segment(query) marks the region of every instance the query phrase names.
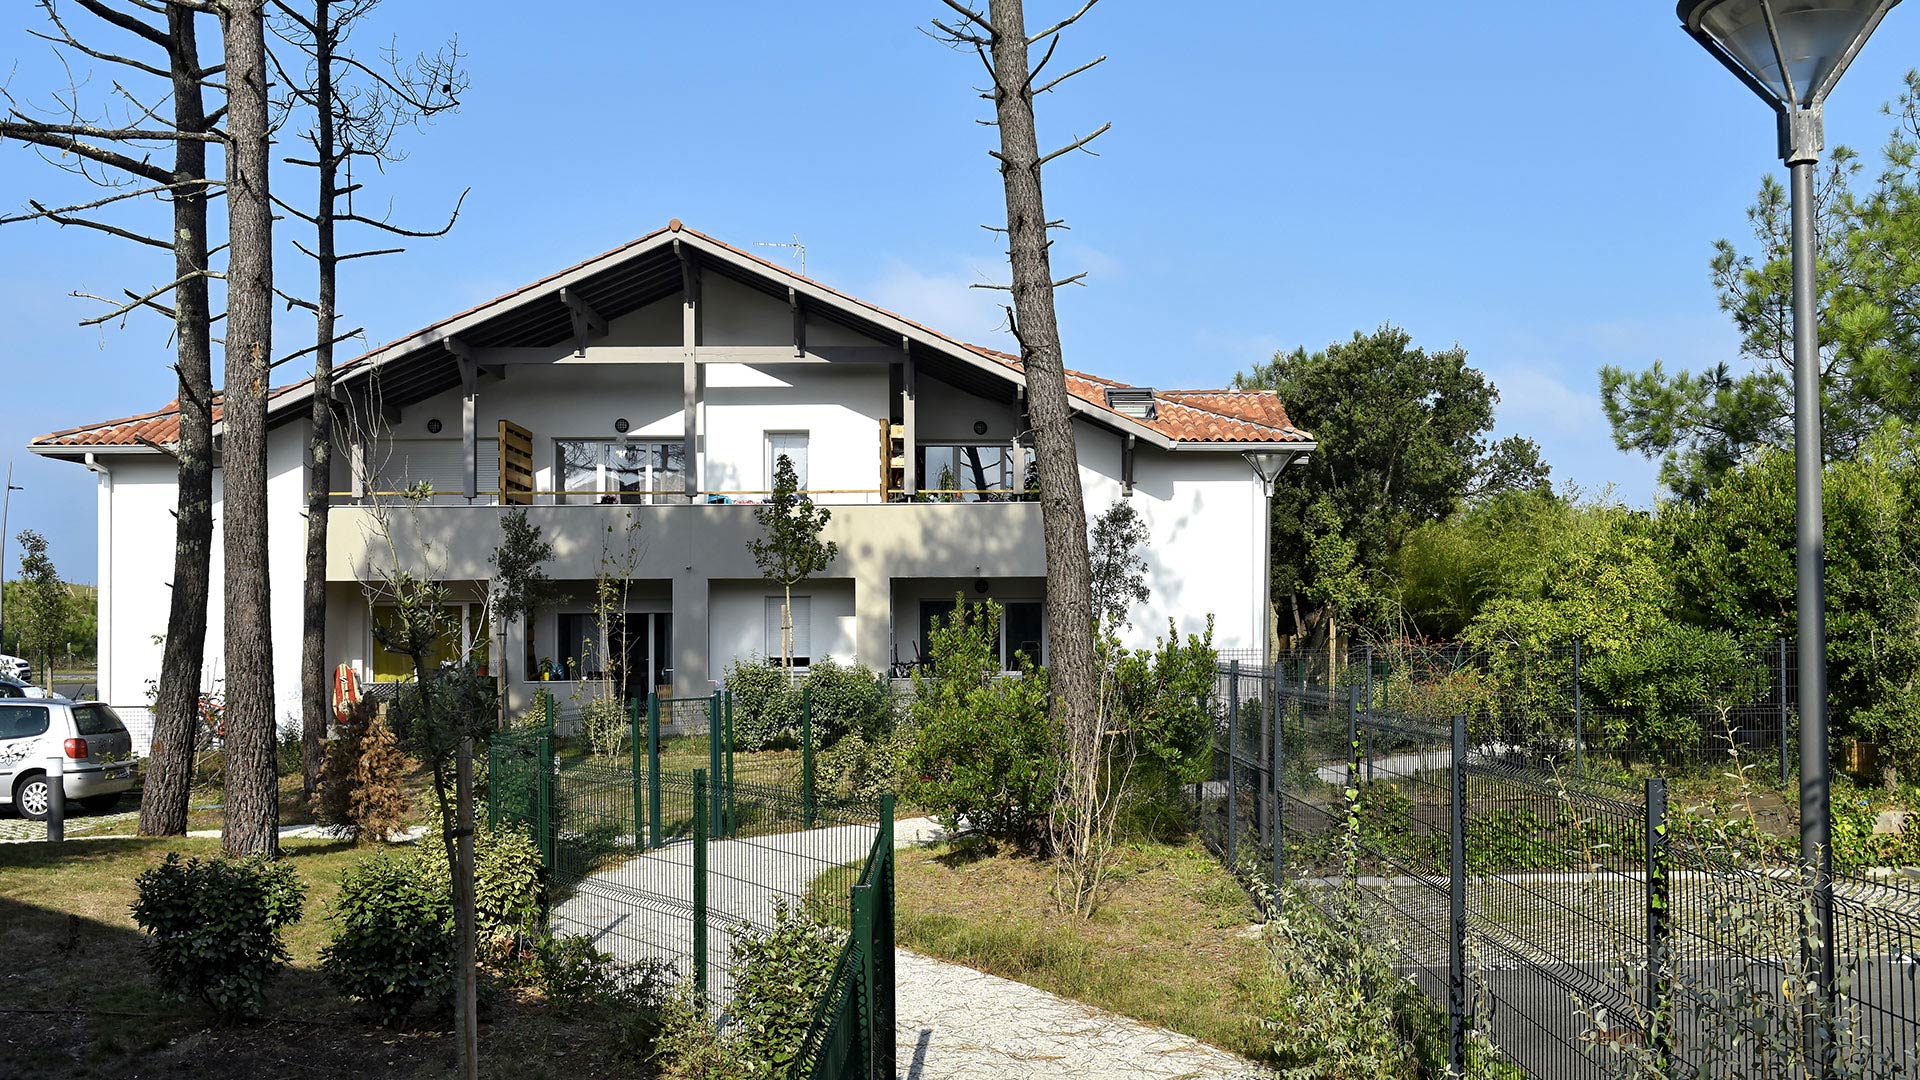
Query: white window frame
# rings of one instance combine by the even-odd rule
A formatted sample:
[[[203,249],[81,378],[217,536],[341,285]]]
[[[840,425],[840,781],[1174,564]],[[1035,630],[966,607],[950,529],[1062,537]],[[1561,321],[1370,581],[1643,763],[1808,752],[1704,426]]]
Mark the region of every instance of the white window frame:
[[[556,501],[567,505],[570,498],[591,498],[592,502],[582,505],[598,505],[601,499],[610,495],[617,501],[622,494],[638,495],[641,501],[635,505],[663,505],[685,500],[684,477],[692,465],[682,460],[682,484],[669,489],[658,488],[656,477],[669,474],[654,469],[655,450],[659,450],[664,458],[667,448],[684,448],[681,437],[651,435],[623,438],[608,438],[593,436],[553,438],[553,489],[557,492]],[[629,493],[618,492],[610,478],[612,474],[605,460],[605,449],[614,446],[636,447],[643,451],[644,464],[640,470],[643,486],[641,490]],[[595,464],[595,488],[590,491],[571,492],[567,487],[566,458],[561,444],[585,443],[599,445],[601,452]]]
[[[796,462],[797,470],[798,490],[804,492],[810,489],[811,459],[811,445],[810,430],[798,429],[774,429],[763,432],[763,463],[765,470],[765,490],[773,490],[778,455],[775,451],[776,439],[799,439],[806,458],[805,462]]]
[[[811,650],[811,594],[794,594],[792,598],[793,640],[792,649],[795,668],[803,670],[810,668],[814,655]],[[765,597],[763,605],[763,646],[768,663],[777,665],[781,662],[780,611],[787,598],[781,594],[772,594]]]

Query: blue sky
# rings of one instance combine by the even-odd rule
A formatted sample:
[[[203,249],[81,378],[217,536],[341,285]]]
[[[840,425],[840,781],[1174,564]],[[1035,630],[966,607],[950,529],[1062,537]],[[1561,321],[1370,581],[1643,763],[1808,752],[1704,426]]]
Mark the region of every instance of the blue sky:
[[[1055,64],[1111,57],[1041,102],[1042,141],[1060,143],[1112,120],[1097,157],[1064,158],[1048,171],[1048,210],[1072,224],[1055,250],[1062,272],[1090,271],[1089,288],[1063,291],[1060,307],[1070,365],[1153,386],[1215,386],[1278,348],[1313,347],[1392,321],[1429,347],[1461,344],[1502,390],[1498,429],[1538,438],[1557,477],[1644,503],[1656,496],[1653,465],[1613,449],[1596,395],[1599,364],[1694,366],[1733,358],[1734,340],[1705,269],[1713,239],[1746,236],[1744,211],[1762,174],[1776,169],[1771,115],[1676,28],[1670,4],[1215,4],[1187,7],[1107,0],[1070,33]],[[369,183],[370,202],[415,223],[435,218],[464,185],[474,188],[454,234],[393,258],[360,262],[342,287],[342,319],[378,343],[677,218],[739,246],[801,238],[810,275],[959,335],[1005,344],[993,295],[966,286],[1005,275],[994,237],[979,227],[1003,216],[977,62],[921,34],[940,2],[540,5],[394,0],[362,34],[365,54],[393,39],[412,51],[457,32],[474,80],[461,112],[409,137],[410,159]],[[24,442],[45,431],[153,408],[173,396],[166,326],[148,317],[105,329],[75,326],[97,306],[68,296],[164,283],[165,257],[72,229],[0,226],[0,453],[17,471],[11,527],[41,529],[70,579],[94,580],[94,489],[80,466],[31,459]],[[1896,9],[1829,105],[1829,141],[1876,149],[1889,125],[1879,110],[1920,48],[1920,13]],[[10,5],[0,44],[11,92],[40,100],[56,71],[24,5]],[[81,192],[19,145],[0,145],[0,209]],[[287,249],[278,263],[284,286],[310,292],[311,267]],[[1029,0],[1034,24],[1078,4]],[[289,317],[281,340],[306,344],[311,324]],[[278,192],[298,197],[292,171]]]

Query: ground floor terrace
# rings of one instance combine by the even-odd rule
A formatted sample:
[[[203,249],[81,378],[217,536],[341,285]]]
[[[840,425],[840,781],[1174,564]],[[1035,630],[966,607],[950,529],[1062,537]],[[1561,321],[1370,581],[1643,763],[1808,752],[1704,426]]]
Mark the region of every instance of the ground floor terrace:
[[[467,655],[491,671],[505,671],[511,709],[525,708],[542,689],[563,702],[581,694],[597,694],[609,679],[623,685],[627,696],[700,697],[722,685],[733,664],[788,657],[801,669],[826,660],[859,665],[905,679],[929,660],[931,630],[960,600],[997,602],[1004,611],[998,647],[1005,670],[1017,671],[1023,661],[1046,663],[1044,577],[908,577],[868,582],[834,577],[808,581],[791,592],[755,579],[637,579],[613,582],[611,602],[596,604],[596,580],[557,581],[553,601],[502,629],[489,610],[485,581],[450,581],[445,635],[431,660],[442,663]],[[363,683],[397,682],[412,678],[411,659],[382,649],[377,630],[394,612],[378,588],[337,582],[329,586],[328,649],[330,662],[349,666]]]

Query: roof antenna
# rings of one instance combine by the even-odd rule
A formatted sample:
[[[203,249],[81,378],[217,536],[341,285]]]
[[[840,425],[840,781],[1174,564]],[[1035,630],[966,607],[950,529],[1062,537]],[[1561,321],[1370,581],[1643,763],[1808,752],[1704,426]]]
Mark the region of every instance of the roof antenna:
[[[775,248],[791,248],[797,252],[800,264],[800,276],[806,276],[806,248],[795,232],[791,243],[756,242],[754,246],[759,246]]]

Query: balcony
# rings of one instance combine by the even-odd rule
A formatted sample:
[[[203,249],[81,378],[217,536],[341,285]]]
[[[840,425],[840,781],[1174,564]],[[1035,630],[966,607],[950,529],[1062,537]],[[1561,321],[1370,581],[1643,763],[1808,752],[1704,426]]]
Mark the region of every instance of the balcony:
[[[936,501],[959,493],[921,493],[914,502],[880,503],[881,492],[869,492],[872,502],[834,504],[823,536],[839,545],[839,555],[825,577],[870,580],[916,577],[1044,577],[1045,571],[1040,506],[1020,493],[990,493],[1010,501]],[[630,526],[636,579],[707,578],[756,579],[762,576],[746,545],[761,535],[751,502],[764,493],[714,493],[730,502],[536,504],[525,507],[528,517],[556,547],[546,572],[556,580],[593,579],[607,551],[624,567]],[[430,497],[375,497],[375,503],[347,502],[331,510],[327,574],[330,581],[366,581],[397,560],[407,569],[443,580],[486,580],[493,574],[489,558],[499,539],[498,519],[505,509],[485,494],[474,503],[437,493]],[[817,492],[816,500],[824,503],[829,493]]]

